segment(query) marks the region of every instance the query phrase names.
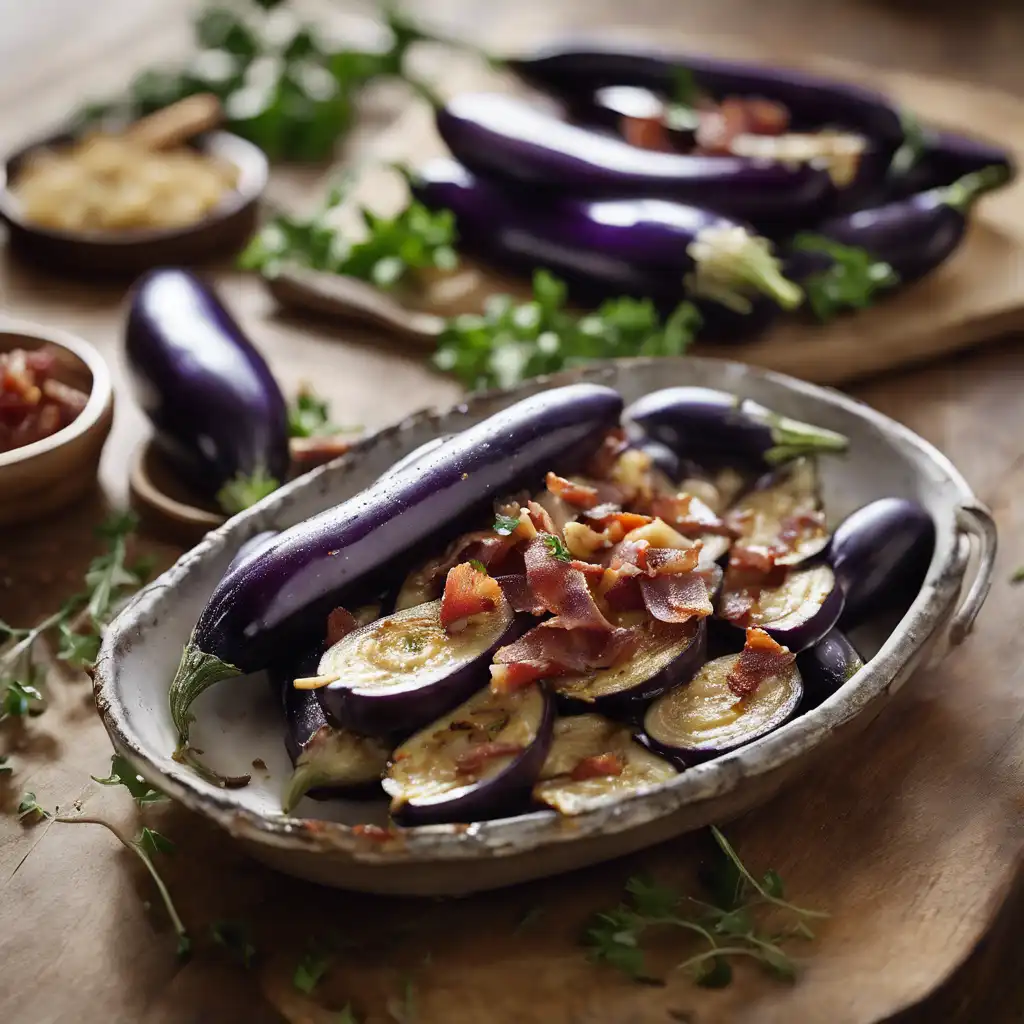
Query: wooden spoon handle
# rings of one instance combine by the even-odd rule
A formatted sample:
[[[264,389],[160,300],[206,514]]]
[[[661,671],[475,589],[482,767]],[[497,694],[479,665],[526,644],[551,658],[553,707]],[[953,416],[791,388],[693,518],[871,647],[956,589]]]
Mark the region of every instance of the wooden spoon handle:
[[[125,137],[152,150],[170,149],[201,133],[218,127],[224,117],[219,99],[212,94],[196,94],[155,112],[135,122],[125,131]]]

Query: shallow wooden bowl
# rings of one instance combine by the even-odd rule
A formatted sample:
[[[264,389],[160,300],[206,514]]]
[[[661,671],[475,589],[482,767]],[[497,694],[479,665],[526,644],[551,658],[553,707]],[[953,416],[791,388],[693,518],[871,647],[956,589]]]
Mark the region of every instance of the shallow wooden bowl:
[[[61,381],[90,395],[85,408],[74,421],[51,436],[0,455],[0,527],[35,519],[69,504],[95,485],[100,456],[111,427],[113,415],[113,391],[109,370],[99,353],[83,340],[62,331],[29,323],[0,318],[0,350],[54,348],[58,355],[58,367],[54,375]]]
[[[28,154],[41,146],[66,144],[74,139],[68,132],[29,144],[9,158],[0,170],[0,218],[8,225],[12,251],[44,267],[85,276],[134,276],[153,266],[197,264],[238,250],[252,234],[257,222],[259,202],[268,180],[268,162],[262,151],[252,143],[229,133],[217,131],[198,136],[192,143],[199,150],[234,166],[238,173],[238,184],[206,218],[182,228],[133,230],[122,232],[68,232],[39,226],[25,220],[12,187]]]

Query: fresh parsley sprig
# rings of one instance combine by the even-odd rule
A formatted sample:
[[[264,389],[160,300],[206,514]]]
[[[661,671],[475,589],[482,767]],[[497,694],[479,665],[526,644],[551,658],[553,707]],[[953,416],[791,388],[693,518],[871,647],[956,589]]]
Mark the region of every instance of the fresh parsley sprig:
[[[612,966],[638,981],[657,981],[648,972],[641,940],[645,933],[655,927],[681,929],[699,938],[705,948],[683,960],[675,969],[688,971],[698,985],[722,988],[732,980],[731,960],[747,957],[781,980],[793,980],[797,969],[780,944],[790,938],[814,938],[806,920],[828,916],[793,904],[785,900],[782,879],[771,869],[759,880],[747,869],[723,834],[712,826],[711,833],[722,854],[705,880],[710,902],[693,899],[644,877],[632,877],[627,884],[628,901],[598,916],[584,936],[591,960]],[[758,923],[756,910],[771,906],[796,918],[794,925],[782,931],[765,931]]]
[[[865,308],[875,303],[877,294],[892,288],[899,283],[899,277],[888,263],[876,259],[864,249],[844,245],[824,236],[811,233],[801,233],[793,240],[793,248],[801,252],[820,253],[830,261],[828,266],[808,276],[802,283],[806,298],[815,315],[822,321],[828,321],[844,310]]]

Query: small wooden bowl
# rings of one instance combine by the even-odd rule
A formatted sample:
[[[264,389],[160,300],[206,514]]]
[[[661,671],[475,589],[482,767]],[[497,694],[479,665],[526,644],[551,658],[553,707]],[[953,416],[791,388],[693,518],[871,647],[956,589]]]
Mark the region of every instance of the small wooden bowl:
[[[24,218],[12,187],[28,154],[42,146],[56,146],[73,142],[74,135],[64,132],[25,147],[9,158],[0,170],[0,218],[9,225],[10,243],[14,252],[44,267],[85,276],[135,276],[149,268],[162,265],[191,265],[237,251],[248,239],[256,228],[259,201],[267,182],[269,170],[265,154],[253,144],[228,132],[214,131],[199,136],[190,143],[200,151],[234,166],[239,174],[236,187],[208,216],[192,225],[167,229],[144,229],[121,232],[69,232],[38,226]]]
[[[111,427],[113,415],[113,391],[109,370],[97,351],[81,339],[61,331],[25,322],[0,318],[0,352],[21,348],[30,350],[48,346],[55,350],[58,362],[55,377],[63,383],[76,387],[89,395],[85,408],[73,422],[46,438],[7,452],[0,452],[0,527],[36,519],[71,503],[95,485],[101,452]]]

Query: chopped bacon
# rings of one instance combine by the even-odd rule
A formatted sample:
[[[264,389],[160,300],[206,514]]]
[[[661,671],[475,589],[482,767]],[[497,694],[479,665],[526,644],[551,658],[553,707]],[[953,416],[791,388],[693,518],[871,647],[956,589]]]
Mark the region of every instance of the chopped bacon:
[[[625,432],[619,427],[608,432],[604,437],[598,449],[589,461],[585,475],[596,480],[608,480],[611,473],[620,454],[628,448],[628,442]]]
[[[505,742],[486,742],[475,745],[455,758],[454,764],[457,774],[477,774],[484,768],[488,761],[501,757],[513,756],[521,753],[523,749],[521,745]]]
[[[625,763],[620,755],[611,752],[585,757],[578,762],[570,774],[571,781],[583,781],[594,778],[621,775],[625,768]]]
[[[587,577],[598,580],[602,580],[608,570],[602,565],[576,559],[569,563],[572,568],[579,570]]]
[[[737,543],[732,549],[730,555],[730,567],[762,573],[770,573],[782,558],[798,550],[803,543],[824,537],[826,530],[824,515],[821,511],[804,509],[786,517],[780,524],[779,532],[770,544],[753,544]],[[733,523],[741,525],[751,516],[749,512],[734,513]]]
[[[566,629],[577,629],[611,631],[612,626],[602,614],[589,590],[585,575],[569,563],[554,557],[542,535],[527,545],[524,556],[529,585],[538,605],[558,616]]]
[[[643,571],[647,571],[647,553],[650,547],[649,541],[644,540],[624,540],[613,546],[601,561],[610,569],[619,570],[626,566],[633,566]]]
[[[705,580],[696,572],[664,576],[652,578],[646,577],[640,579],[640,588],[646,608],[656,620],[671,623],[684,623],[695,617],[705,617],[711,615],[713,610]]]
[[[326,642],[329,647],[337,643],[345,636],[360,626],[354,615],[343,607],[339,606],[330,612],[327,619]]]
[[[731,153],[734,140],[741,135],[751,134],[772,136],[784,134],[789,127],[790,117],[788,109],[777,102],[758,97],[729,96],[725,98],[713,109],[701,112],[700,123],[696,137],[698,152],[707,154],[724,155]]]
[[[730,567],[755,573],[768,574],[775,568],[776,552],[771,548],[760,545],[747,545],[737,544],[732,547],[729,561]]]
[[[735,537],[738,531],[715,513],[712,508],[695,495],[683,491],[673,495],[662,495],[654,497],[651,504],[651,514],[670,524],[684,536],[698,536],[702,534],[712,534],[730,537]]]
[[[502,536],[491,530],[480,530],[464,534],[453,540],[439,557],[429,560],[418,570],[407,578],[402,590],[414,595],[404,607],[435,599],[441,594],[443,581],[451,569],[462,562],[479,561],[490,571],[496,568],[503,568],[513,550],[521,539],[517,531],[508,536]]]
[[[619,506],[609,503],[605,503],[595,507],[585,514],[585,518],[605,530],[614,524],[623,530],[623,535],[648,524],[652,521],[652,517],[632,512],[623,511]]]
[[[530,520],[537,531],[553,535],[558,535],[558,532],[548,511],[541,505],[535,501],[531,500],[527,502],[527,510]]]
[[[748,625],[751,613],[759,601],[762,589],[780,586],[786,577],[786,567],[773,567],[770,572],[765,573],[749,570],[730,564],[725,579],[718,610],[718,616],[740,626]]]
[[[471,616],[491,611],[498,607],[503,599],[502,589],[496,579],[467,562],[451,568],[446,578],[440,613],[441,626],[449,633],[459,632]]]
[[[508,664],[494,664],[490,665],[491,683],[491,690],[495,693],[509,693],[524,689],[533,684],[539,679],[558,674],[553,664],[545,662],[517,662]]]
[[[823,512],[819,510],[803,510],[786,517],[781,523],[777,544],[772,546],[778,548],[782,554],[795,551],[802,542],[815,539],[822,536],[826,532],[825,517]]]
[[[648,150],[660,152],[672,152],[673,148],[669,139],[667,127],[661,117],[643,117],[627,116],[621,118],[619,122],[619,129],[625,141],[631,145]]]
[[[552,472],[548,472],[546,476],[546,485],[548,490],[569,504],[582,509],[590,509],[597,505],[597,489],[588,485],[571,481]]]
[[[770,135],[782,135],[788,130],[790,122],[790,115],[788,110],[783,104],[761,97],[748,97],[744,100],[747,117],[747,130],[753,134]]]
[[[692,547],[686,549],[666,548],[648,548],[646,555],[647,571],[649,575],[660,576],[687,573],[697,568],[702,545],[698,542]]]
[[[609,609],[618,612],[643,611],[645,607],[638,576],[623,575],[621,570],[606,570],[605,576],[608,581],[607,589],[601,592],[602,599]]]
[[[527,613],[537,616],[545,615],[546,609],[538,605],[530,589],[526,573],[516,573],[495,578],[505,597],[516,612]]]
[[[753,694],[762,682],[777,675],[795,661],[795,655],[787,648],[779,644],[764,630],[757,628],[748,628],[746,632],[746,642],[737,662],[729,674],[728,681],[730,689],[739,696],[744,697]]]

